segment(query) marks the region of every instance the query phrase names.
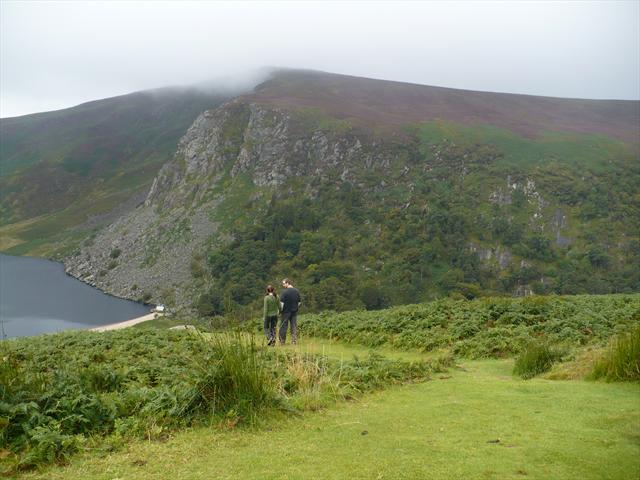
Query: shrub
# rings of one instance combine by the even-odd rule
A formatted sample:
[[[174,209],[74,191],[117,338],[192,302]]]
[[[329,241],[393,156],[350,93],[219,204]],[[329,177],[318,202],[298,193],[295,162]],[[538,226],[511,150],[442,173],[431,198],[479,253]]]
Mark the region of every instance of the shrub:
[[[550,370],[554,362],[558,361],[564,353],[559,350],[551,347],[545,343],[531,342],[516,359],[513,373],[524,379],[529,379]]]
[[[205,317],[218,316],[224,313],[223,297],[220,291],[212,289],[212,290],[199,296],[194,306],[200,317]]]
[[[54,427],[36,426],[30,434],[30,446],[23,457],[20,459],[19,466],[24,469],[37,466],[41,464],[54,463],[65,464],[73,454],[78,451],[81,441],[81,437],[61,433],[59,426]]]
[[[190,269],[191,273],[194,278],[200,278],[204,276],[206,272],[205,268],[203,265],[201,260],[197,258],[192,258],[192,259],[190,263]]]
[[[449,347],[455,354],[472,358],[509,356],[519,354],[533,338],[542,338],[551,344],[560,343],[570,346],[599,345],[617,333],[628,331],[637,323],[640,310],[640,294],[627,295],[588,295],[512,298],[488,297],[472,300],[441,299],[427,303],[394,307],[384,310],[367,311],[329,312],[300,315],[298,327],[308,335],[329,338],[371,346],[386,344],[395,348],[429,350]]]
[[[595,379],[603,378],[609,381],[636,381],[640,380],[640,325],[630,333],[620,335],[612,340],[607,351],[603,355],[595,365],[591,374],[590,378]]]

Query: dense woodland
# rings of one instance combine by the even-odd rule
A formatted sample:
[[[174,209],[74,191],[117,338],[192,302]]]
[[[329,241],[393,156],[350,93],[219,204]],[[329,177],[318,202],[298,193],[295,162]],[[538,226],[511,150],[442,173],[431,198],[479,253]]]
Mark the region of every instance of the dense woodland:
[[[354,182],[342,181],[339,177],[292,179],[280,190],[261,190],[238,178],[231,188],[244,193],[232,196],[234,216],[226,225],[231,243],[212,245],[206,255],[206,270],[194,263],[194,275],[201,278],[206,291],[195,300],[201,315],[222,315],[247,305],[258,305],[265,285],[290,276],[302,292],[306,311],[368,309],[417,302],[449,295],[468,298],[489,295],[608,293],[634,292],[640,290],[640,243],[636,232],[640,231],[640,169],[633,153],[621,144],[595,136],[550,136],[530,140],[498,129],[462,127],[435,123],[411,129],[412,140],[397,145],[399,162],[387,174],[362,169]]]

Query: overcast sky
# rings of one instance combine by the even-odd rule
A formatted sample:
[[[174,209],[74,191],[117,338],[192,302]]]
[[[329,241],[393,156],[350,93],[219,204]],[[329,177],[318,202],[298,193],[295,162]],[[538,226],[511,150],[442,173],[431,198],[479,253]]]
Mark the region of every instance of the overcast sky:
[[[571,1],[347,2],[330,1],[316,2],[169,2],[33,2],[0,0],[0,117],[64,108],[91,100],[162,86],[189,84],[246,72],[266,65],[307,68],[368,77],[466,89],[581,98],[640,99],[640,0]]]

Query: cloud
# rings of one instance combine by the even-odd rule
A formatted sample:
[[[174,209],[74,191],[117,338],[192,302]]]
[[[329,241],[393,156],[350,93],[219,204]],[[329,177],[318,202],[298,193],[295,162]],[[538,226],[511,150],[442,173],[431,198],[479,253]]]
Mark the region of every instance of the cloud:
[[[189,2],[5,2],[0,2],[0,116],[5,116],[65,107],[89,100],[170,85],[203,83],[218,77],[248,82],[260,66],[271,65],[316,69],[361,76],[477,90],[502,91],[557,96],[600,98],[640,98],[640,34],[637,20],[640,10],[638,2]]]

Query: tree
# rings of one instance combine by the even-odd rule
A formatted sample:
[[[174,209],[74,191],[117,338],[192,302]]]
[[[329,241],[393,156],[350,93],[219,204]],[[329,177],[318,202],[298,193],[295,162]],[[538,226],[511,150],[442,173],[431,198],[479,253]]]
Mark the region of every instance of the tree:
[[[196,310],[200,316],[216,316],[224,314],[223,297],[219,290],[213,289],[201,295],[198,299],[195,306]]]
[[[362,285],[359,290],[359,297],[367,310],[375,310],[383,308],[388,305],[382,290],[378,285],[371,282],[369,282]]]

